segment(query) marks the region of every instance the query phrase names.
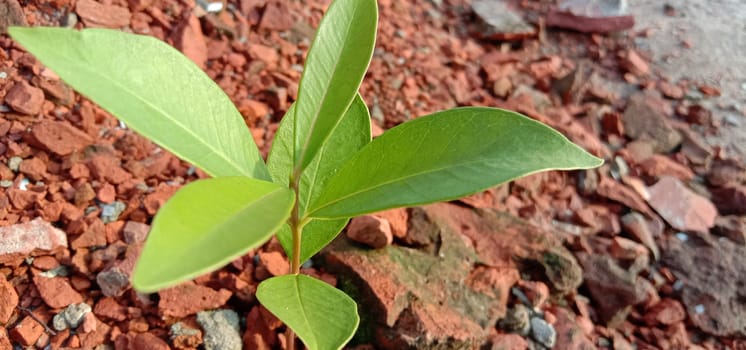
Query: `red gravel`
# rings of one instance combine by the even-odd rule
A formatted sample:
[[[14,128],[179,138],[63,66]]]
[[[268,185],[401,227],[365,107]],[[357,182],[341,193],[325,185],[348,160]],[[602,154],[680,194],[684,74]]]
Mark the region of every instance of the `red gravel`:
[[[557,332],[556,349],[614,348],[663,349],[745,349],[745,334],[738,318],[712,306],[743,303],[731,286],[744,283],[746,277],[719,263],[743,257],[746,207],[746,165],[707,143],[707,136],[722,127],[715,116],[690,96],[694,90],[705,98],[718,98],[721,87],[702,82],[670,80],[658,72],[645,50],[634,46],[636,30],[616,35],[572,33],[543,27],[540,23],[595,32],[631,25],[628,16],[602,22],[583,19],[570,23],[547,2],[511,2],[538,30],[509,43],[480,39],[467,24],[475,19],[467,0],[398,2],[380,0],[380,19],[376,51],[361,92],[371,111],[374,137],[387,128],[428,113],[457,106],[480,105],[514,109],[555,128],[608,163],[598,170],[534,175],[436,209],[481,260],[463,279],[466,287],[492,294],[503,312],[523,302],[508,290],[519,291]],[[0,38],[0,108],[0,290],[0,350],[16,346],[92,348],[105,343],[120,349],[197,348],[205,338],[193,315],[206,309],[231,308],[248,321],[240,331],[246,349],[283,348],[285,327],[259,304],[253,295],[260,280],[288,272],[288,261],[275,239],[218,271],[150,296],[134,292],[127,282],[154,214],[184,183],[207,176],[120,125],[115,118],[80,96],[3,34]],[[229,0],[226,12],[204,15],[192,9],[195,1],[145,0],[9,0],[0,5],[0,33],[9,24],[116,28],[157,37],[180,49],[224,89],[243,116],[265,156],[281,118],[297,95],[300,68],[327,1]],[[398,209],[355,220],[346,235],[373,239],[366,243],[379,248],[391,244],[434,255],[442,242],[428,230],[422,209]],[[401,330],[417,324],[425,335],[448,331],[464,338],[470,336],[454,322],[466,320],[445,306],[420,303],[401,311],[398,298],[410,294],[390,276],[365,282],[380,296],[392,327],[401,313]],[[548,267],[543,272],[516,263],[515,257],[533,259],[549,244],[567,253],[578,268],[571,284]],[[536,227],[509,226],[500,240],[475,219],[480,210],[500,210],[532,222]],[[524,349],[532,337],[510,333],[493,323],[484,329],[470,321],[492,348]],[[51,331],[52,317],[73,303],[87,303],[93,310],[76,330]],[[333,284],[344,280],[317,265],[304,271]],[[101,218],[106,206],[120,206],[121,212],[112,220]],[[693,254],[698,263],[685,265],[670,254]],[[689,252],[682,241],[707,246],[707,250]],[[197,333],[173,334],[177,321]],[[361,275],[375,276],[382,272],[356,266]],[[727,274],[729,281],[713,277],[709,267]],[[711,228],[722,239],[698,238],[697,232],[709,236]],[[378,339],[397,329],[378,330]],[[433,309],[446,317],[434,319]]]

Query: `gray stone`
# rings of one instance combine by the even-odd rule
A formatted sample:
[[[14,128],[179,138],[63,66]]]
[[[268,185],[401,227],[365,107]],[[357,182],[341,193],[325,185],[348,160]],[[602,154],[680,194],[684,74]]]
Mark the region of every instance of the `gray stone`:
[[[126,208],[126,204],[120,201],[116,201],[110,204],[101,204],[101,218],[104,223],[109,223],[117,220],[119,216]]]
[[[175,322],[170,328],[170,333],[172,337],[185,335],[188,336],[192,336],[199,335],[200,331],[196,329],[190,328],[185,325],[181,322]]]
[[[635,20],[634,16],[627,15],[627,0],[567,0],[559,2],[557,10],[551,10],[546,17],[546,25],[552,27],[557,27],[575,30],[586,33],[607,33],[630,29],[634,27]]]
[[[532,317],[530,321],[531,329],[531,337],[536,341],[548,348],[553,348],[556,342],[557,334],[553,326],[548,323],[543,319],[539,317]]]
[[[70,275],[70,267],[69,267],[65,265],[60,265],[48,271],[41,272],[39,275],[45,277],[51,278],[59,276],[65,277]]]
[[[560,2],[558,8],[563,11],[568,11],[578,16],[597,17],[611,17],[622,16],[627,14],[628,5],[627,0],[566,0]]]
[[[664,113],[665,108],[670,108],[665,101],[659,98],[641,93],[631,97],[626,108],[622,119],[626,134],[634,139],[640,139],[647,140],[653,143],[654,150],[659,153],[668,153],[678,146],[682,141],[682,136],[670,123]]]
[[[472,7],[475,13],[481,22],[480,30],[478,35],[483,38],[503,40],[520,40],[535,34],[535,29],[522,18],[521,14],[509,8],[505,1],[501,0],[473,0]]]
[[[507,331],[519,334],[523,336],[527,336],[531,330],[530,319],[530,311],[524,304],[517,304],[508,310],[505,317],[499,321],[499,326]]]
[[[610,327],[614,327],[626,319],[633,306],[645,301],[648,282],[644,279],[618,265],[609,255],[591,255],[584,253],[578,253],[578,257],[583,267],[584,282],[597,306],[598,315]]]
[[[533,257],[542,267],[550,285],[553,289],[562,294],[566,294],[572,292],[580,286],[582,282],[582,271],[577,261],[567,249],[561,246],[553,246],[548,248],[539,256]]]
[[[75,329],[81,324],[86,314],[90,313],[92,309],[88,304],[81,303],[79,304],[71,304],[69,305],[59,313],[53,317],[53,328],[58,331],[62,331],[66,329]]]
[[[12,171],[17,172],[18,172],[20,165],[21,164],[23,160],[21,157],[15,156],[13,157],[11,157],[8,161],[8,166]]]
[[[720,239],[704,233],[691,233],[685,241],[674,237],[667,237],[662,244],[662,261],[674,274],[680,283],[681,300],[686,308],[689,318],[694,325],[703,331],[714,336],[733,337],[746,337],[746,302],[746,255],[746,246],[740,245],[727,239]]]
[[[97,274],[96,280],[104,295],[111,297],[117,297],[122,295],[130,286],[129,275],[125,272],[116,267],[111,268]]]
[[[241,336],[239,332],[239,318],[237,313],[232,310],[215,310],[213,311],[203,311],[198,313],[196,317],[197,321],[204,331],[204,346],[206,350],[241,350],[243,345]]]

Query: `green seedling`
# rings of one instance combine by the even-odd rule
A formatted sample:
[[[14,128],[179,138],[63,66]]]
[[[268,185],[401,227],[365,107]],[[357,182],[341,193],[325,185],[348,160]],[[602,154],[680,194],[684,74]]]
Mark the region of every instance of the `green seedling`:
[[[528,174],[553,169],[566,170],[592,168],[603,163],[549,127],[511,111],[478,107],[457,108],[424,116],[394,127],[371,142],[369,110],[357,92],[372,57],[377,23],[376,0],[336,0],[329,6],[310,49],[299,88],[298,97],[282,120],[266,166],[242,118],[225,93],[191,61],[166,44],[154,38],[101,29],[76,31],[58,28],[9,28],[10,35],[75,89],[113,114],[134,130],[208,173],[213,178],[195,181],[181,188],[160,210],[152,222],[152,228],[131,280],[136,291],[154,292],[217,269],[265,242],[276,232],[291,261],[291,273],[262,281],[257,290],[257,299],[289,327],[289,348],[293,348],[294,331],[309,349],[340,349],[353,335],[359,323],[356,303],[341,291],[312,277],[300,274],[300,265],[328,244],[353,216],[389,209],[460,198]]]

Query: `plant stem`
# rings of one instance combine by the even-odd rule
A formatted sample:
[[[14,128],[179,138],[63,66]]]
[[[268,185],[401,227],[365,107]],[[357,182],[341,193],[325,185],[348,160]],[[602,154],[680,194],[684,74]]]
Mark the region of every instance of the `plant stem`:
[[[290,226],[292,234],[292,255],[290,264],[291,268],[290,273],[296,275],[300,273],[300,264],[301,266],[300,258],[301,240],[302,232],[302,224],[299,217],[298,199],[298,195],[296,191],[296,202],[294,206],[290,221]]]
[[[292,234],[292,250],[290,266],[290,273],[296,275],[300,273],[300,260],[301,240],[303,225],[299,213],[299,191],[300,173],[295,171],[294,172],[290,179],[290,185],[295,195],[295,201],[289,222],[290,227]],[[286,334],[286,350],[295,350],[295,332],[288,326]]]
[[[291,266],[290,273],[298,275],[300,272],[300,260],[301,240],[303,224],[299,211],[300,189],[299,190],[300,174],[293,174],[290,179],[290,184],[295,196],[295,201],[289,222],[290,227],[292,234],[292,253],[290,266]]]

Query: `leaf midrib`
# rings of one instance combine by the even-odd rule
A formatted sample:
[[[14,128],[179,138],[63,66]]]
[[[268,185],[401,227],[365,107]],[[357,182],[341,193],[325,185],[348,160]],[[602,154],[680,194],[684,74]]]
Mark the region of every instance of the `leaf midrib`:
[[[307,216],[312,216],[312,214],[332,205],[363,193],[370,192],[377,189],[396,182],[404,182],[405,180],[426,174],[438,172],[450,168],[455,168],[465,166],[470,164],[488,161],[490,158],[486,158],[467,162],[457,163],[451,165],[430,169],[405,176],[394,178],[388,181],[382,182],[373,186],[364,188],[358,191],[352,192],[347,195],[338,198],[334,200],[330,201],[308,213]],[[553,167],[543,167],[534,171],[541,171],[550,169],[567,170],[578,168],[579,167],[571,167],[565,168]],[[331,186],[336,177],[336,176],[328,182],[327,188],[331,188]],[[341,171],[336,174],[340,174],[343,172]]]
[[[320,167],[323,160],[323,156],[327,149],[327,144],[325,143],[311,162],[309,166],[317,159],[316,169],[312,173],[306,194],[306,198],[303,199],[303,211],[306,211],[311,203],[311,198],[317,188],[316,184],[316,180],[318,177]],[[306,170],[303,174],[309,173]]]
[[[77,66],[82,70],[102,79],[118,88],[122,90],[127,94],[142,102],[146,106],[163,116],[167,120],[171,121],[195,139],[199,143],[203,145],[213,153],[211,154],[216,154],[228,164],[244,176],[251,177],[251,174],[248,174],[235,163],[232,159],[225,157],[224,153],[220,152],[221,148],[216,148],[202,139],[196,134],[176,119],[175,119],[156,105],[144,98],[140,97],[125,86],[120,84],[116,80],[110,79],[107,75],[99,74],[94,70],[90,70],[84,65],[77,65],[76,62],[66,55],[55,52],[51,55],[56,55],[72,63],[71,66]],[[163,147],[185,159],[189,158],[184,156],[180,152],[176,151],[167,145],[160,145]],[[211,170],[203,169],[212,176],[216,175]],[[127,119],[125,118],[117,117],[120,119]]]
[[[208,231],[198,239],[193,242],[196,243],[192,246],[204,247],[210,245],[205,245],[205,243],[212,234],[217,231],[220,231],[222,227],[226,226],[226,223],[255,206],[257,206],[265,200],[269,199],[278,193],[286,188],[279,187],[262,195],[255,200],[247,202],[244,206],[237,210],[232,214],[227,219],[216,225],[212,229]],[[192,249],[187,249],[178,253],[178,258],[172,260],[177,261],[188,261],[187,258],[194,256],[194,253],[190,251]],[[285,222],[282,219],[279,224],[274,226],[278,226]]]
[[[297,275],[293,277],[294,279],[297,299],[302,311],[301,314],[303,318],[303,322],[305,323],[305,327],[308,329],[313,341],[314,346],[307,346],[311,349],[317,348],[318,344],[318,340],[309,320],[306,314],[306,311],[300,295],[301,291],[300,284],[300,277],[301,276]]]
[[[293,160],[295,167],[299,163],[302,165],[304,157],[306,157],[308,144],[309,144],[316,126],[319,119],[319,115],[323,105],[323,101],[325,101],[330,91],[329,87],[334,79],[331,79],[324,84],[324,92],[317,107],[312,115],[314,116],[311,122],[310,131],[304,141],[299,158]],[[335,76],[343,53],[349,45],[350,41],[344,39],[348,37],[352,26],[353,19],[354,19],[359,7],[356,3],[348,21],[347,22],[347,28],[343,37],[343,45],[339,55],[337,55],[334,63],[331,76]],[[297,108],[296,110],[296,118],[294,122],[294,132],[297,132]],[[344,111],[342,115],[337,122],[337,126],[344,115]],[[354,98],[355,94],[348,104],[348,109]],[[326,139],[330,136],[333,129],[327,134]],[[310,52],[313,52],[313,47],[311,47]],[[296,141],[296,136],[292,138]],[[309,162],[313,161],[313,157]]]

